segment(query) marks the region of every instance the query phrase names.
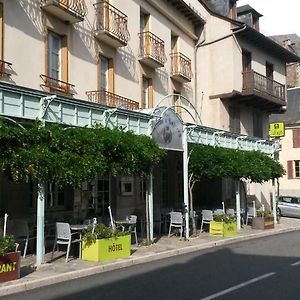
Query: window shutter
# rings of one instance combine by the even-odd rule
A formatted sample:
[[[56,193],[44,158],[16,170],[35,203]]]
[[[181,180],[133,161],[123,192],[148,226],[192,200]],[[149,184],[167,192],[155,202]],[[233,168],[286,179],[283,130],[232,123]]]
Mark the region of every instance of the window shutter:
[[[300,146],[300,129],[293,129],[293,148],[299,148]]]
[[[0,58],[2,61],[4,56],[3,53],[3,47],[4,31],[3,14],[3,3],[0,3]]]
[[[109,59],[108,60],[108,91],[112,93],[114,93],[114,68],[113,59],[111,58]]]
[[[294,177],[293,174],[293,161],[289,160],[291,161],[287,161],[287,175],[288,179],[292,179]]]
[[[61,62],[62,70],[61,68],[62,76],[62,81],[68,82],[68,51],[67,36],[63,36],[61,42]]]

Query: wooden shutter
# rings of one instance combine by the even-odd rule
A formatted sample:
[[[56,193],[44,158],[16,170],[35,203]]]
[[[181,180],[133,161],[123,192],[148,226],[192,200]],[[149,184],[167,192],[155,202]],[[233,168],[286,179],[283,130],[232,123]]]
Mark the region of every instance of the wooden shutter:
[[[153,108],[153,83],[152,78],[149,78],[148,81],[148,108]]]
[[[287,175],[288,179],[293,179],[294,175],[293,177],[293,161],[289,160],[291,161],[287,161]]]
[[[300,129],[293,129],[293,148],[300,148]]]
[[[68,82],[68,49],[67,40],[67,36],[63,36],[61,40],[61,67],[62,77],[62,81]]]
[[[111,58],[109,59],[108,60],[108,90],[110,93],[114,93],[114,72],[115,74],[114,70],[113,59]]]

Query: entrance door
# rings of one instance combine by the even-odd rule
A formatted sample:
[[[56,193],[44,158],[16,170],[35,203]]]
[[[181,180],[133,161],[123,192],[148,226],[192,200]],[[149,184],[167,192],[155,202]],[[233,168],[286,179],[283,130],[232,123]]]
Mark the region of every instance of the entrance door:
[[[273,78],[274,68],[273,64],[266,62],[266,69],[267,85],[267,92],[272,95],[273,93]]]
[[[97,176],[95,183],[95,208],[97,216],[99,216],[103,218],[105,218],[109,217],[108,206],[112,205],[111,204],[110,186],[111,186],[110,180],[110,176],[108,175],[106,176]]]

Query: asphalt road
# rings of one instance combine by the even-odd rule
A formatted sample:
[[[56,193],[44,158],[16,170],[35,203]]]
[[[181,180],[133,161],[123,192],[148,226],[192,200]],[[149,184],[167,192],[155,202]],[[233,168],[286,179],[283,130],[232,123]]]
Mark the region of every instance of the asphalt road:
[[[300,232],[292,232],[244,242],[224,247],[218,247],[208,250],[180,256],[122,269],[71,281],[1,298],[1,299],[27,300],[42,299],[80,299],[123,300],[146,299],[157,300],[161,299],[196,300],[225,299],[230,300],[241,299],[246,300],[275,299],[300,299]]]

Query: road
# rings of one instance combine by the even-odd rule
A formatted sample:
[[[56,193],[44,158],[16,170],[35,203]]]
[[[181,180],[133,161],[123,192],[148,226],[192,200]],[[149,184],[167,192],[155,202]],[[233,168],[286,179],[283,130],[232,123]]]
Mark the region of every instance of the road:
[[[42,288],[1,298],[5,300],[12,299],[16,300],[39,299],[43,300],[50,299],[82,299],[87,300],[91,299],[112,300],[124,299],[155,300],[166,299],[179,300],[208,300],[213,299],[230,300],[241,299],[246,300],[275,299],[300,299],[300,232],[292,232],[239,243],[228,246],[218,247],[212,249],[153,262],[104,273]]]

